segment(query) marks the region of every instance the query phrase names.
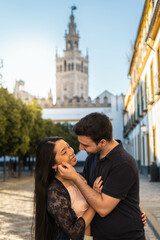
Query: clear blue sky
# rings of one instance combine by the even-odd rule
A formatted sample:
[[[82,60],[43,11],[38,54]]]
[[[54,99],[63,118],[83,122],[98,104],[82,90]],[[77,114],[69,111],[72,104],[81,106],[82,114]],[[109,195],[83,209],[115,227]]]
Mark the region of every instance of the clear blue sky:
[[[67,28],[71,11],[70,8],[74,3],[78,9],[74,11],[75,19],[80,36],[80,49],[85,56],[88,47],[89,59],[89,95],[93,99],[105,90],[107,90],[114,94],[126,93],[129,84],[128,73],[129,67],[128,56],[131,56],[131,47],[135,40],[145,0],[73,0],[0,0],[0,56],[4,61],[4,66],[2,70],[4,86],[8,87],[9,91],[12,92],[15,84],[15,80],[25,80],[25,90],[36,96],[46,97],[50,87],[55,98],[55,60],[56,46],[58,49],[58,54],[62,56],[65,45],[64,33]]]

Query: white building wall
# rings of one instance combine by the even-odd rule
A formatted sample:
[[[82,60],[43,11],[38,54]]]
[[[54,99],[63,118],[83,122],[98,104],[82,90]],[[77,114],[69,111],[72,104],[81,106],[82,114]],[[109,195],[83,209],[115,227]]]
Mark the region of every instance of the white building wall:
[[[74,124],[78,121],[84,116],[93,112],[98,112],[106,114],[111,120],[113,127],[113,137],[116,139],[120,139],[123,143],[123,103],[119,104],[118,109],[118,111],[116,111],[116,106],[115,99],[112,99],[113,108],[103,108],[99,107],[95,108],[70,108],[57,108],[43,109],[42,115],[43,119],[50,119],[54,121],[55,122],[68,122]],[[122,101],[121,97],[120,100]]]
[[[136,57],[137,52],[135,53],[135,57],[131,64],[131,80],[130,84],[125,100],[125,112],[124,123],[126,127],[125,130],[125,141],[128,150],[135,158],[137,160],[141,161],[141,168],[142,173],[150,174],[153,169],[154,160],[158,167],[160,167],[160,146],[159,148],[160,138],[160,95],[157,95],[154,91],[154,99],[152,99],[151,90],[151,63],[153,67],[153,82],[154,90],[156,89],[158,76],[158,67],[157,50],[160,45],[160,27],[157,32],[155,31],[156,27],[159,27],[158,23],[152,21],[153,26],[155,35],[149,36],[147,39],[147,45],[145,41],[143,46],[137,45],[141,43],[137,42],[136,48],[142,46],[144,56],[142,60],[139,55],[139,68],[137,68],[136,63]],[[127,123],[127,116],[129,120],[132,114],[132,106],[136,117],[137,111],[137,103],[138,101],[140,106],[139,111],[138,122],[134,121],[133,120],[132,124]],[[146,105],[145,98],[145,77],[147,77],[147,95],[148,101]],[[155,148],[153,142],[153,128],[155,128]],[[142,125],[146,125],[146,129],[143,133]],[[137,76],[134,83],[134,75],[137,71]],[[154,148],[156,151],[156,159],[154,159]],[[133,104],[133,98],[135,101],[135,107]],[[160,179],[160,168],[159,169],[159,181]],[[149,13],[151,21],[151,10]],[[139,97],[137,102],[137,95],[137,93]],[[143,89],[141,93],[141,85]],[[157,0],[154,4],[156,5]],[[138,139],[138,134],[139,136],[139,142]],[[137,81],[139,83],[136,85]],[[133,88],[131,87],[133,83]],[[141,39],[141,33],[140,36]],[[151,45],[151,47],[148,46]]]

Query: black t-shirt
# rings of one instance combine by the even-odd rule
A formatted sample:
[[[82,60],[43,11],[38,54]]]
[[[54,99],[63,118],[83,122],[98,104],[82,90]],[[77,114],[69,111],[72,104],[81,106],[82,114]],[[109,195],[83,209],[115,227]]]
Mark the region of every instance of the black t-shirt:
[[[111,240],[115,239],[118,240],[122,239],[133,240],[140,240],[145,239],[144,234],[144,229],[143,224],[141,218],[141,213],[139,207],[139,177],[137,165],[135,160],[129,153],[125,151],[120,140],[119,143],[115,148],[106,155],[106,157],[100,160],[98,155],[90,155],[87,157],[84,169],[84,176],[91,187],[93,186],[94,181],[97,177],[102,176],[103,183],[103,187],[102,192],[107,195],[121,200],[115,208],[110,214],[103,218],[96,214],[92,222],[92,234],[94,240]]]

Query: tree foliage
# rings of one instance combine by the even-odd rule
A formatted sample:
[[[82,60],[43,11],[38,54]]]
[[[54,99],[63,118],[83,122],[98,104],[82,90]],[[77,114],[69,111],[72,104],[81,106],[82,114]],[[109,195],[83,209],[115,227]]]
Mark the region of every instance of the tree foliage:
[[[46,120],[42,119],[42,110],[35,100],[33,103],[27,105],[22,103],[22,101],[14,98],[13,94],[10,94],[7,89],[1,87],[0,90],[0,156],[6,156],[4,155],[23,157],[23,156],[34,157],[36,152],[37,146],[42,139],[46,137],[57,136],[61,136],[73,147],[76,153],[78,150],[78,142],[76,137],[72,133],[72,125],[67,123],[55,123],[51,120]]]

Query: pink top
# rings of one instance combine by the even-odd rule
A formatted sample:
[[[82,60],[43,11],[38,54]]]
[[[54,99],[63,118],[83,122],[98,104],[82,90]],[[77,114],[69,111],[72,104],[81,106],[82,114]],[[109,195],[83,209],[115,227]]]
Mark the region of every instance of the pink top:
[[[71,206],[72,208],[75,212],[77,216],[77,217],[81,217],[88,208],[89,206],[85,199],[78,188],[77,187],[77,186],[73,184],[74,185],[70,185],[67,189],[70,195],[71,201]]]

